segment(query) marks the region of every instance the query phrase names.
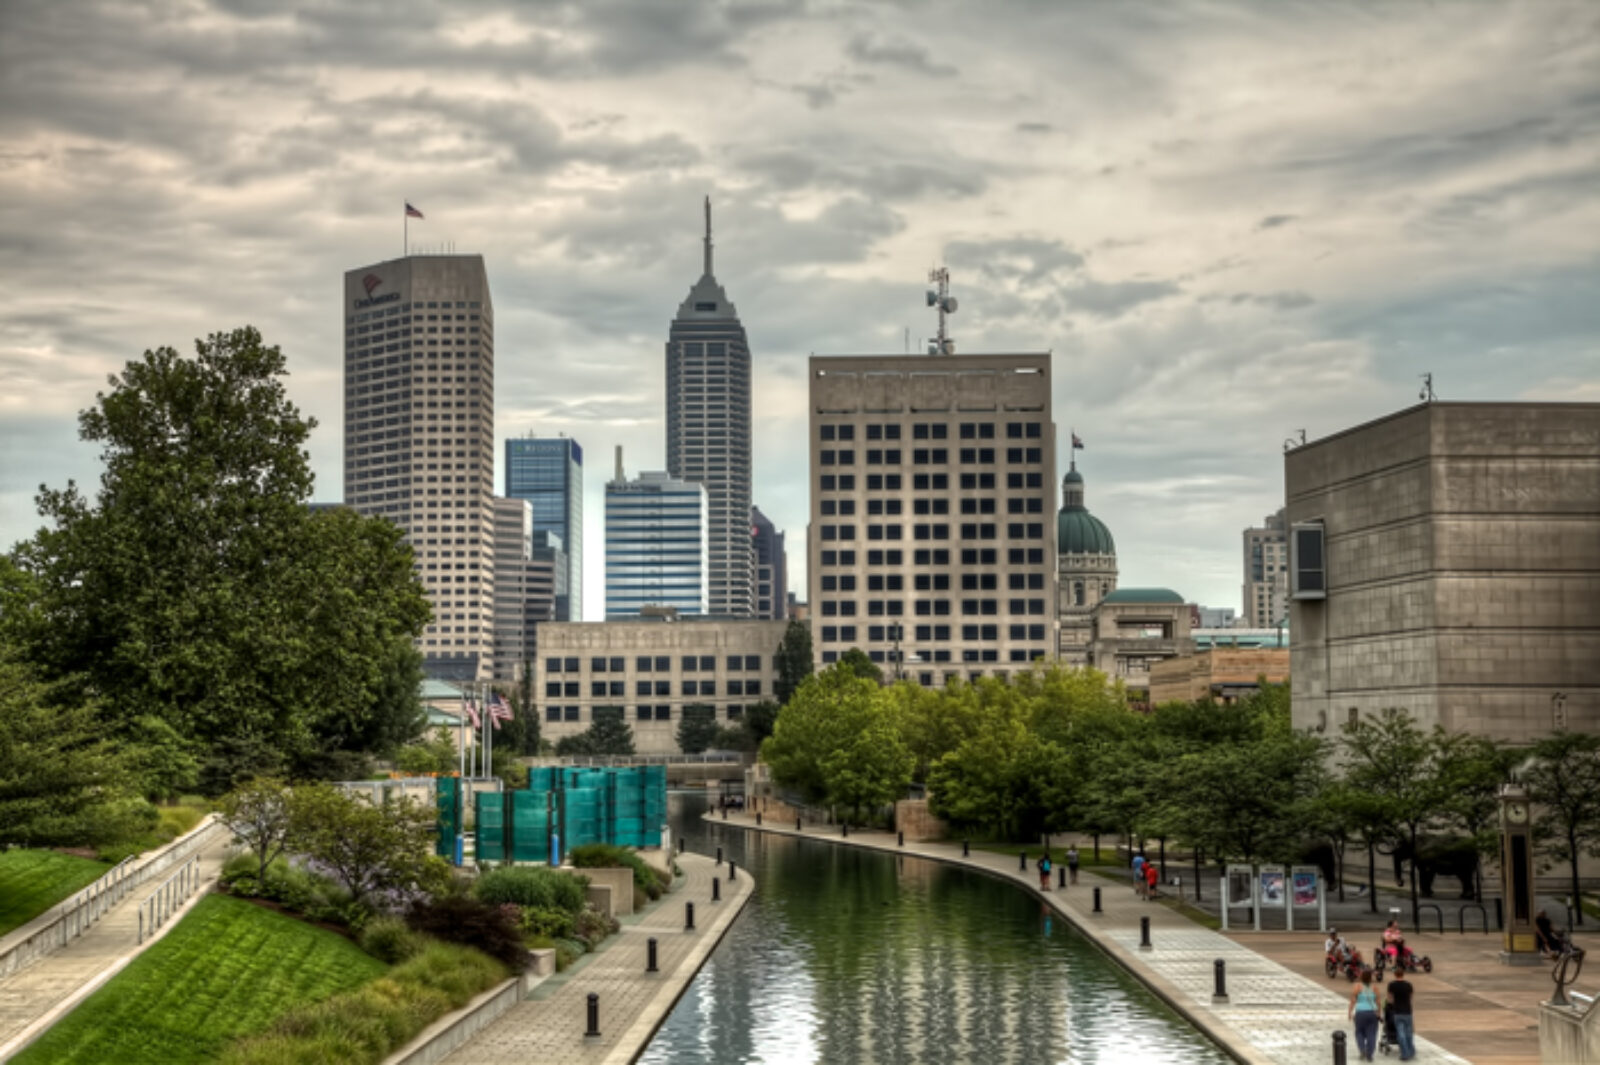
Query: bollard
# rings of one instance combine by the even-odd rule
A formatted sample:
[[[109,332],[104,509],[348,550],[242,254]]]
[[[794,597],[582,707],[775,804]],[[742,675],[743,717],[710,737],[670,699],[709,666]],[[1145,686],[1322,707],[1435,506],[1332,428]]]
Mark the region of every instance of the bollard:
[[[737,879],[736,872],[736,864],[731,858],[728,863],[728,875],[727,879],[731,882]]]
[[[904,834],[902,830],[897,833],[897,846],[904,847]]]
[[[693,931],[695,928],[694,911],[694,904],[686,901],[685,906],[686,919],[685,917],[685,931]]]
[[[657,939],[652,937],[647,940],[647,963],[646,972],[658,972],[657,957]]]
[[[848,822],[841,823],[842,837],[848,838],[849,833]]]
[[[1067,873],[1067,869],[1064,864],[1057,867],[1058,875],[1058,888],[1066,889],[1067,883],[1066,879]]]
[[[597,993],[591,992],[587,996],[587,1029],[585,1033],[585,1038],[600,1037],[599,1022],[599,997]]]
[[[759,811],[757,811],[756,816],[756,823],[758,827],[762,825],[762,813]]]
[[[1024,851],[1019,853],[1019,871],[1026,872],[1028,867],[1027,856],[1026,852]]]
[[[720,893],[720,880],[714,878],[712,881],[712,901],[715,902],[720,901],[721,896]]]
[[[1225,960],[1219,958],[1214,961],[1214,991],[1212,1000],[1214,1004],[1222,1004],[1228,1001],[1225,978]]]
[[[1148,914],[1140,917],[1140,932],[1141,940],[1139,946],[1141,950],[1146,950],[1151,949],[1150,934],[1150,924]]]
[[[1503,897],[1495,897],[1496,919],[1496,924],[1497,930],[1503,930],[1504,926],[1503,913]]]
[[[964,858],[970,856],[969,841],[963,838],[962,845],[962,854]]]
[[[802,820],[801,818],[797,816],[796,821],[795,827],[795,831],[798,833],[803,831]]]
[[[1097,885],[1093,890],[1093,913],[1102,913],[1101,902],[1101,888]]]
[[[716,864],[720,865],[723,861],[723,848],[719,845],[716,850]]]
[[[728,819],[728,812],[727,807],[724,806],[722,809],[722,819],[727,822]]]
[[[1333,1065],[1346,1065],[1346,1032],[1337,1030],[1332,1033]]]

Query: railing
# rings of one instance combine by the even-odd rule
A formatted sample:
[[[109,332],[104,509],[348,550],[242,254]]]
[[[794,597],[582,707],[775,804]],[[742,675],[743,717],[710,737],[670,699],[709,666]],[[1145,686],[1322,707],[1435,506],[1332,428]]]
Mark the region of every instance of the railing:
[[[1416,913],[1415,930],[1418,934],[1422,934],[1421,921],[1422,911],[1431,910],[1436,914],[1438,933],[1442,936],[1444,932],[1444,927],[1441,908],[1436,904],[1424,903],[1418,906]]]
[[[711,754],[657,754],[570,756],[559,758],[532,759],[533,766],[592,767],[619,767],[649,765],[678,765],[689,764],[714,765],[739,764],[745,757],[735,751]]]
[[[200,858],[196,855],[189,858],[150,895],[139,905],[137,943],[142,944],[147,935],[154,935],[196,890],[200,881]]]
[[[125,899],[131,892],[209,843],[220,833],[226,833],[226,827],[212,815],[190,832],[141,864],[136,864],[137,856],[125,859],[99,879],[47,913],[48,921],[39,929],[0,953],[0,978],[7,977],[64,946],[87,931],[106,913]]]
[[[1489,931],[1486,908],[1480,904],[1463,904],[1458,910],[1458,927],[1461,934],[1465,935],[1465,915],[1470,910],[1477,910],[1480,914],[1482,921],[1482,932],[1486,935]]]

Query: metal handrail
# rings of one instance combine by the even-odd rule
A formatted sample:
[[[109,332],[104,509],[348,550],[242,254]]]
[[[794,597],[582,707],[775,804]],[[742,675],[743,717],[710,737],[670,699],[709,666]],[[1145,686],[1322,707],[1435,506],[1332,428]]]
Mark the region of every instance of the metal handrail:
[[[185,862],[139,905],[138,920],[137,944],[142,944],[147,934],[154,935],[166,922],[197,889],[200,879],[200,858],[195,854]]]
[[[744,756],[736,751],[712,754],[655,754],[566,756],[558,758],[537,758],[530,761],[536,767],[560,766],[567,767],[600,767],[650,765],[708,765],[737,764],[743,761]]]

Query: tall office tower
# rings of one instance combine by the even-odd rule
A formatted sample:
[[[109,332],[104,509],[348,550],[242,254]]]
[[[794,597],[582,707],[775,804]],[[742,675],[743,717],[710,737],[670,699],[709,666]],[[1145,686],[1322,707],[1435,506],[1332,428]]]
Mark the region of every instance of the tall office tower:
[[[649,608],[671,608],[684,615],[708,614],[707,492],[703,485],[674,478],[663,472],[644,472],[634,481],[625,480],[619,447],[615,479],[606,485],[605,535],[606,613],[607,621],[637,616]]]
[[[666,346],[667,440],[668,474],[678,479],[705,485],[709,510],[708,540],[710,614],[750,618],[755,610],[754,561],[750,532],[751,488],[751,361],[746,335],[734,307],[713,275],[710,199],[705,206],[704,271],[673,319]]]
[[[505,493],[507,497],[525,499],[533,503],[533,531],[555,533],[564,548],[568,570],[565,579],[565,593],[556,620],[582,621],[583,451],[576,441],[565,437],[539,438],[531,435],[507,440],[505,446]]]
[[[758,507],[753,506],[751,513],[751,529],[755,554],[756,576],[756,596],[755,617],[767,620],[785,620],[788,615],[787,586],[787,564],[784,533],[776,529],[772,521],[763,514]]]
[[[386,517],[401,527],[416,556],[416,566],[434,615],[420,642],[428,675],[456,680],[487,679],[493,674],[494,543],[493,494],[493,312],[483,257],[476,255],[414,255],[348,271],[344,281],[345,335],[345,503],[364,514]]]
[[[527,605],[534,576],[532,553],[533,524],[532,507],[527,500],[495,497],[493,501],[495,558],[493,631],[494,637],[494,679],[498,681],[514,681],[519,678],[523,664],[531,659],[527,618]]]
[[[570,564],[560,536],[550,531],[534,530],[532,556],[539,565],[540,578],[530,591],[530,595],[539,601],[534,616],[539,620],[560,620],[562,615],[572,613],[568,588]]]
[[[1244,584],[1243,589],[1245,628],[1271,628],[1283,621],[1288,609],[1287,591],[1288,553],[1284,509],[1266,517],[1263,527],[1246,529],[1243,533]]]
[[[812,357],[809,364],[811,499],[808,581],[813,642],[822,665],[856,646],[893,676],[906,676],[926,686],[964,677],[1005,673],[1057,655],[1056,526],[1048,520],[1056,477],[1049,354]]]

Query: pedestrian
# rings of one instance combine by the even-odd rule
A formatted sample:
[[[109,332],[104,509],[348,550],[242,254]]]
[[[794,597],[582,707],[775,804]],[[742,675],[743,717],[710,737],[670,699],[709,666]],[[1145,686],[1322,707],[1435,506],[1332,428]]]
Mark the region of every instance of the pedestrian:
[[[1038,862],[1038,868],[1040,879],[1041,891],[1046,891],[1050,890],[1049,882],[1052,864],[1047,851],[1040,858]]]
[[[1068,865],[1069,882],[1072,886],[1078,884],[1079,857],[1078,852],[1074,846],[1069,848],[1066,856]]]
[[[1413,996],[1414,986],[1406,979],[1404,970],[1399,970],[1387,984],[1387,997],[1400,1051],[1400,1062],[1411,1061],[1415,1056],[1414,1037]]]
[[[1147,862],[1144,868],[1146,887],[1146,898],[1151,899],[1158,896],[1159,871],[1154,863]]]
[[[1132,864],[1136,893],[1142,897],[1145,893],[1145,882],[1143,868],[1146,863],[1144,856],[1136,852],[1132,860]]]
[[[1353,1020],[1359,1059],[1370,1062],[1374,1060],[1380,1018],[1376,996],[1372,986],[1372,974],[1370,970],[1362,970],[1360,980],[1353,989],[1346,1018]]]

